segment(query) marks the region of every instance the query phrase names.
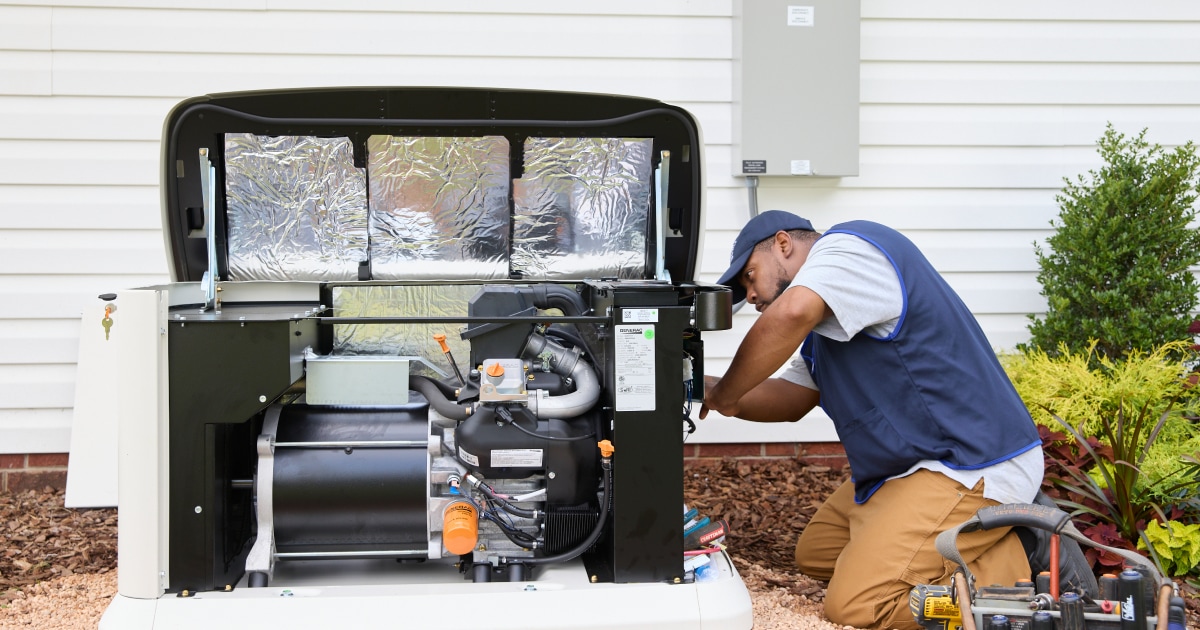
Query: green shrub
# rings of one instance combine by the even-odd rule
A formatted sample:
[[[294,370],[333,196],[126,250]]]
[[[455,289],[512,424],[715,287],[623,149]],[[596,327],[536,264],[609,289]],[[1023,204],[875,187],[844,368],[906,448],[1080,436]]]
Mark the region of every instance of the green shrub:
[[[1181,341],[1160,346],[1148,353],[1132,351],[1125,360],[1114,361],[1105,356],[1094,357],[1095,347],[1074,353],[1063,345],[1054,357],[1038,349],[1002,357],[1005,369],[1038,425],[1042,424],[1048,462],[1045,488],[1061,507],[1084,519],[1099,534],[1107,525],[1133,549],[1139,539],[1139,533],[1149,522],[1175,520],[1190,522],[1200,521],[1199,479],[1194,458],[1200,443],[1200,430],[1187,414],[1179,412],[1196,407],[1197,389],[1188,378],[1183,361],[1169,358],[1189,344]],[[1056,442],[1069,442],[1073,448],[1064,448]]]
[[[1183,362],[1171,358],[1189,348],[1189,342],[1178,341],[1154,346],[1150,352],[1134,351],[1127,359],[1114,361],[1100,354],[1094,342],[1077,351],[1061,344],[1053,353],[1038,348],[1019,353],[1002,355],[1001,360],[1008,375],[1036,422],[1053,430],[1062,429],[1052,416],[1057,415],[1084,435],[1098,436],[1103,418],[1111,416],[1122,405],[1135,408],[1147,407],[1155,416],[1173,406],[1187,411],[1196,405],[1199,393],[1185,377]],[[1174,413],[1171,420],[1164,428],[1163,443],[1186,442],[1194,433],[1192,422]]]
[[[1189,269],[1200,262],[1200,233],[1189,225],[1194,220],[1200,162],[1192,141],[1169,152],[1144,140],[1146,130],[1128,139],[1108,125],[1097,146],[1105,165],[1073,180],[1065,179],[1065,187],[1056,198],[1061,210],[1058,219],[1050,223],[1057,231],[1046,240],[1049,252],[1034,244],[1040,271],[1037,277],[1048,305],[1044,318],[1030,316],[1031,341],[1020,349],[1040,349],[1055,355],[1061,345],[1076,353],[1094,346],[1093,358],[1119,359],[1134,350],[1148,350],[1168,341],[1184,339],[1197,301],[1197,281]]]

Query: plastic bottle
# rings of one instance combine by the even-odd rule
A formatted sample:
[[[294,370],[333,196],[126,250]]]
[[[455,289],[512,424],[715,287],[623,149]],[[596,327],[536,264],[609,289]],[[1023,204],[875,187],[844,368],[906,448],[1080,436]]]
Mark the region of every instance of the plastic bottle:
[[[1120,605],[1120,626],[1122,630],[1145,630],[1147,613],[1144,603],[1143,594],[1143,581],[1142,576],[1138,571],[1131,569],[1125,569],[1118,577],[1118,598]]]

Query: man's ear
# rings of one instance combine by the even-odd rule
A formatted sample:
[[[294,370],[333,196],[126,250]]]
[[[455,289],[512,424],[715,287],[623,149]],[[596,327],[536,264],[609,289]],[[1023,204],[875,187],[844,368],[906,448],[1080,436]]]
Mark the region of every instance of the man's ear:
[[[782,230],[777,232],[774,236],[776,243],[781,253],[785,258],[790,256],[794,253],[795,245],[790,234]]]

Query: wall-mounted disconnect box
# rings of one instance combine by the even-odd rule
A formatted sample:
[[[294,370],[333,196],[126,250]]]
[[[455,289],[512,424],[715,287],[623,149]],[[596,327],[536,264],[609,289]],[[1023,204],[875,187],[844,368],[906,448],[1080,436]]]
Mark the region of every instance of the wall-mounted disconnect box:
[[[736,0],[734,8],[733,162],[732,171],[735,176],[851,176],[859,173],[859,85],[860,5],[856,0]]]

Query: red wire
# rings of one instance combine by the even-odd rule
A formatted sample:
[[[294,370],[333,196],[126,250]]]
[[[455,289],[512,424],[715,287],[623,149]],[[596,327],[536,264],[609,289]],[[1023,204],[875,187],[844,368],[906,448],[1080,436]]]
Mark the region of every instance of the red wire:
[[[1050,595],[1056,602],[1059,597],[1059,586],[1060,572],[1059,568],[1060,538],[1059,534],[1056,533],[1051,536],[1050,561]]]

